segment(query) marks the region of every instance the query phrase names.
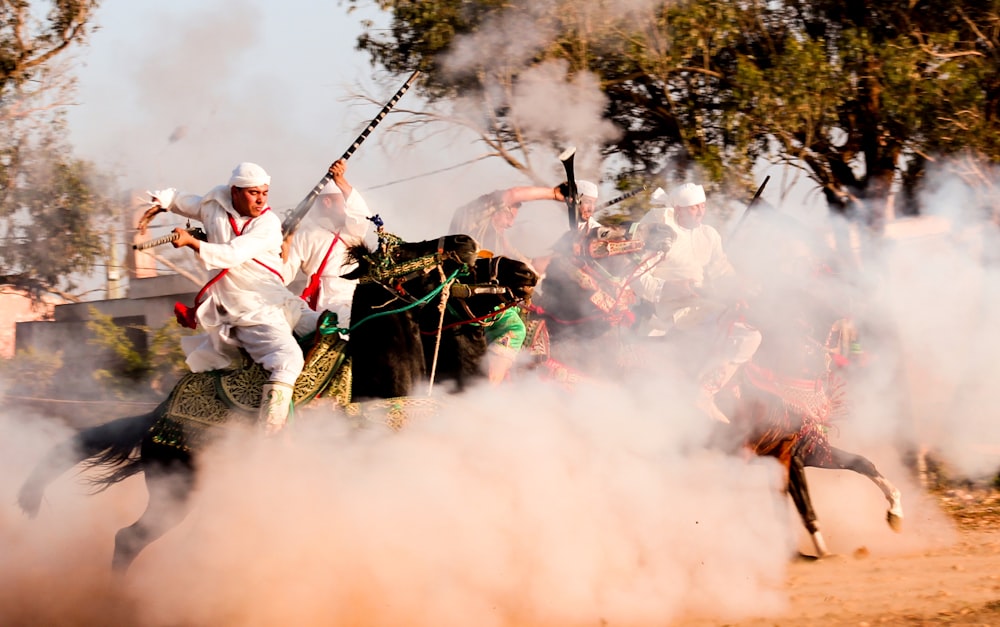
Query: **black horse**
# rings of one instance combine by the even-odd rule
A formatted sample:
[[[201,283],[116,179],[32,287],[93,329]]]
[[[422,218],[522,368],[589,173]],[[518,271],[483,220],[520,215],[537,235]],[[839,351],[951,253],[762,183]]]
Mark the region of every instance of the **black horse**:
[[[47,454],[31,473],[18,494],[19,505],[30,516],[37,515],[45,487],[64,472],[81,463],[105,470],[95,482],[101,490],[137,473],[143,472],[149,495],[147,508],[137,521],[117,532],[112,567],[122,573],[145,547],[181,522],[188,512],[189,497],[195,483],[198,451],[225,423],[242,421],[251,425],[256,412],[253,402],[267,376],[256,364],[248,363],[233,371],[191,374],[184,376],[165,401],[149,413],[116,420],[82,431]],[[478,250],[475,240],[462,234],[416,243],[406,243],[380,230],[379,247],[373,251],[360,244],[351,249],[351,256],[359,265],[350,277],[361,279],[352,304],[352,328],[347,352],[352,362],[354,399],[406,396],[426,373],[415,310],[435,297],[446,281],[464,275],[475,261]],[[318,333],[307,348],[307,367],[297,381],[294,400],[299,404],[329,394],[345,356],[344,346],[337,333]]]
[[[426,366],[433,375],[433,381],[453,382],[454,391],[461,392],[474,382],[486,376],[483,365],[488,346],[487,329],[498,314],[529,302],[539,277],[529,264],[515,259],[501,256],[479,257],[472,268],[473,272],[469,280],[452,286],[446,299],[438,299],[437,306],[424,308],[420,314],[420,323]]]

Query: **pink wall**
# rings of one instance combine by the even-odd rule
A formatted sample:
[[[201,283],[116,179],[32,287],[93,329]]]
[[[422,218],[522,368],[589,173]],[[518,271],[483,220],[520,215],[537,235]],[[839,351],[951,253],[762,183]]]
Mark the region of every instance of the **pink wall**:
[[[17,322],[33,321],[51,319],[53,308],[53,303],[37,303],[33,305],[30,299],[22,293],[11,291],[0,290],[0,358],[8,359],[13,357],[15,352],[15,330]]]

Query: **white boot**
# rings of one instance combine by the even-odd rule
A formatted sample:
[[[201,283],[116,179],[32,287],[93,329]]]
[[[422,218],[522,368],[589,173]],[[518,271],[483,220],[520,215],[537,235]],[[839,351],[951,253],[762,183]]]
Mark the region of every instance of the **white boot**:
[[[289,384],[278,382],[269,382],[263,385],[259,414],[259,421],[267,435],[272,435],[281,430],[287,421],[292,402],[293,388]]]

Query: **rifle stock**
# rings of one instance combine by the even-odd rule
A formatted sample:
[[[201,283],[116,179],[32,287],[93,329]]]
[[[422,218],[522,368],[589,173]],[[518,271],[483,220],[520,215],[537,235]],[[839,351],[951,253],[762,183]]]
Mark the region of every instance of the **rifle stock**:
[[[349,159],[372,131],[386,116],[410,87],[421,72],[416,69],[403,85],[385,105],[359,136],[353,142],[339,159],[345,160]],[[293,233],[312,206],[313,202],[334,175],[328,170],[324,176],[285,219],[282,224],[282,234],[286,236]]]

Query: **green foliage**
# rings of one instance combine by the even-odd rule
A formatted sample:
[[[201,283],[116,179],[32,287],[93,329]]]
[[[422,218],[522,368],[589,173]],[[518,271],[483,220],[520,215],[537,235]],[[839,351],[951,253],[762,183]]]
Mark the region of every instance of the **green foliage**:
[[[88,343],[103,348],[114,357],[113,367],[94,370],[94,378],[120,392],[134,392],[136,383],[147,382],[154,391],[161,392],[169,388],[186,369],[183,352],[180,345],[180,338],[189,333],[171,320],[159,328],[151,329],[144,325],[121,326],[115,323],[110,315],[103,314],[94,307],[90,307],[87,327],[94,337]],[[144,334],[148,342],[148,349],[142,351],[129,336],[129,330]]]
[[[25,350],[19,350],[13,358],[8,360],[0,360],[0,374],[4,379],[17,382],[15,391],[17,395],[25,396],[44,397],[50,396],[57,384],[57,373],[63,366],[63,357],[61,351],[52,353],[36,351],[30,348]]]
[[[49,137],[38,147],[20,146],[18,151],[23,157],[17,182],[0,202],[0,230],[5,236],[0,242],[0,267],[4,268],[0,281],[28,289],[35,293],[48,289],[71,290],[76,287],[70,278],[73,273],[88,272],[105,251],[104,226],[115,213],[112,202],[103,191],[111,187],[111,182],[96,172],[91,164],[71,157],[68,148],[54,137]]]
[[[12,0],[0,2],[0,102],[7,97],[7,90],[38,78],[39,74],[53,59],[71,48],[85,42],[91,28],[90,21],[99,4],[98,0],[51,0],[32,3],[28,0]],[[35,17],[45,13],[45,17],[42,21]]]
[[[876,3],[835,0],[687,0],[650,4],[639,13],[625,11],[617,2],[556,0],[542,2],[447,0],[380,0],[379,7],[393,16],[389,31],[368,30],[358,41],[358,48],[370,53],[372,62],[398,74],[418,67],[430,73],[421,88],[432,101],[480,92],[489,123],[482,133],[502,146],[525,139],[513,125],[509,99],[501,96],[515,91],[519,78],[529,67],[557,59],[568,63],[568,81],[584,70],[596,74],[609,103],[603,117],[616,125],[621,133],[601,147],[622,176],[659,175],[686,177],[691,170],[725,188],[752,191],[752,169],[760,157],[806,169],[835,209],[848,210],[860,200],[885,198],[895,179],[911,190],[918,185],[926,162],[954,155],[994,163],[1000,160],[1000,0],[887,0]],[[465,38],[491,32],[504,33],[505,24],[531,24],[531,32],[549,34],[517,62],[486,49],[471,61],[474,72],[446,72],[448,56],[469,47]]]
[[[63,60],[84,43],[92,27],[90,20],[98,4],[97,0],[53,0],[49,2],[0,2],[0,191],[0,282],[24,289],[34,297],[46,291],[61,293],[75,289],[71,275],[90,271],[104,250],[102,221],[113,215],[109,210],[110,181],[87,162],[74,158],[65,138],[62,110],[72,102],[74,80]]]

